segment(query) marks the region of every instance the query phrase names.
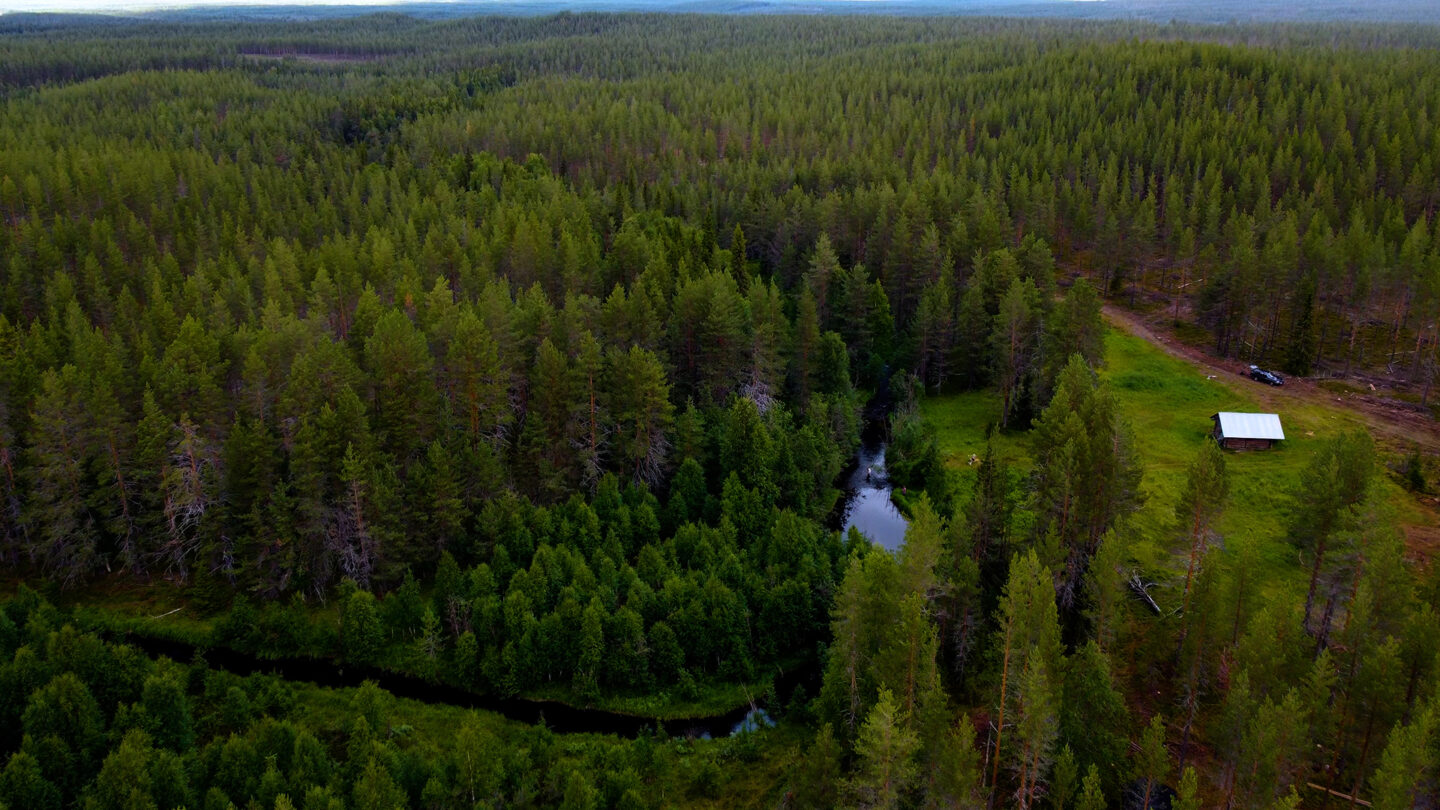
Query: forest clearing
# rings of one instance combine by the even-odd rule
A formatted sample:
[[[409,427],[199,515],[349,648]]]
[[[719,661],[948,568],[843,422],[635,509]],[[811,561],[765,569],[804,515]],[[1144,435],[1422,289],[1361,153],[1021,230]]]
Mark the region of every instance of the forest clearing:
[[[1234,362],[1219,361],[1189,347],[1180,347],[1142,327],[1136,317],[1111,307],[1105,314],[1114,327],[1107,332],[1104,375],[1113,384],[1118,400],[1135,429],[1145,472],[1145,505],[1135,517],[1137,537],[1162,536],[1173,512],[1188,464],[1202,444],[1211,441],[1209,414],[1225,410],[1279,410],[1287,421],[1287,440],[1275,452],[1228,455],[1231,501],[1221,523],[1220,534],[1268,549],[1264,581],[1284,588],[1302,572],[1285,537],[1283,518],[1293,507],[1300,474],[1313,451],[1315,442],[1358,428],[1374,431],[1377,442],[1398,460],[1417,446],[1430,454],[1439,450],[1433,421],[1393,424],[1386,421],[1387,410],[1358,407],[1350,398],[1337,403],[1334,396],[1309,381],[1290,379],[1283,390],[1254,384],[1239,375]],[[1000,403],[991,391],[925,398],[922,416],[934,426],[945,463],[960,475],[974,477],[967,459],[984,451],[987,426],[997,422]],[[1440,514],[1435,497],[1410,492],[1391,482],[1387,493],[1415,560],[1426,564],[1437,549],[1430,541],[1440,526]],[[1026,436],[1002,434],[998,443],[1006,460],[1023,473],[1033,466]],[[1148,569],[1164,569],[1175,564],[1168,547],[1141,542],[1131,546],[1137,564]]]

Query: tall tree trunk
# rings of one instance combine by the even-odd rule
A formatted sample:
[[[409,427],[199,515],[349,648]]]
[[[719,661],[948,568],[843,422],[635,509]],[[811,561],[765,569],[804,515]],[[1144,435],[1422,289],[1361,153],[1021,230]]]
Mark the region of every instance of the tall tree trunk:
[[[1394,319],[1392,323],[1392,333],[1390,343],[1390,353],[1387,363],[1393,365],[1398,348],[1401,329],[1408,319],[1410,298],[1409,293],[1401,295],[1401,300],[1396,303]]]
[[[1357,803],[1359,792],[1363,782],[1364,770],[1370,745],[1372,741],[1375,716],[1375,710],[1372,708],[1368,716],[1360,754],[1356,769],[1355,780],[1351,790],[1351,799],[1350,803],[1352,807]]]
[[[1360,303],[1357,301],[1353,303],[1350,320],[1350,330],[1346,360],[1345,373],[1349,374],[1355,359],[1355,345],[1360,325]]]
[[[1002,680],[994,751],[995,759],[992,769],[991,788],[991,796],[992,806],[998,783],[998,773],[1001,756],[1001,745],[1003,733],[1003,724],[1008,682],[1008,668],[1011,652],[1011,638],[1013,627],[1013,618],[1007,623],[1002,664]]]

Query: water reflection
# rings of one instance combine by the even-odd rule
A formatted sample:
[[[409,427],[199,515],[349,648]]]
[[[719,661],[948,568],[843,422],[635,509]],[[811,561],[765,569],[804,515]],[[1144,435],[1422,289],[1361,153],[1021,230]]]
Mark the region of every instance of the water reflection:
[[[892,488],[886,475],[885,461],[886,445],[882,442],[867,442],[857,454],[857,466],[846,482],[843,530],[847,532],[853,526],[875,543],[891,551],[897,551],[903,543],[908,522],[892,502],[890,496]]]
[[[733,736],[773,727],[777,724],[763,708],[752,708],[747,712],[742,720],[734,725],[727,736]],[[698,738],[707,740],[712,739],[711,733],[707,731],[700,734]]]

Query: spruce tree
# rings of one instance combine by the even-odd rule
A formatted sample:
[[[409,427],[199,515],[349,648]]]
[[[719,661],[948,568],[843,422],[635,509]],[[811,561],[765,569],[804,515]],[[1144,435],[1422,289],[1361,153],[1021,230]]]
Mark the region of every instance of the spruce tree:
[[[908,730],[899,715],[899,709],[889,689],[882,688],[859,731],[854,750],[858,761],[855,775],[846,783],[846,792],[856,807],[890,810],[899,806],[917,776],[917,768],[914,758],[919,746],[919,740],[913,731]]]

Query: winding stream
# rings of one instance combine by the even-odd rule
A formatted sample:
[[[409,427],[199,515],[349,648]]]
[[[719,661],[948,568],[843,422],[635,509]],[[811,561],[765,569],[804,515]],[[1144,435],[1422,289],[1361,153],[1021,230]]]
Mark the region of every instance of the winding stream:
[[[123,640],[152,656],[165,656],[184,663],[200,652],[209,666],[243,676],[254,674],[270,674],[327,688],[354,688],[369,679],[393,695],[432,704],[444,704],[493,712],[518,722],[532,724],[543,723],[554,732],[610,734],[631,738],[660,731],[667,736],[712,739],[774,725],[766,710],[754,704],[744,704],[724,713],[707,717],[667,720],[571,706],[560,702],[480,695],[455,687],[382,670],[344,665],[323,658],[262,658],[221,648],[202,649],[190,644],[127,633]],[[776,674],[776,693],[788,696],[800,682],[812,680],[819,670],[812,666]]]
[[[895,553],[903,543],[908,521],[891,500],[892,487],[887,476],[885,464],[886,444],[877,438],[865,442],[857,453],[855,467],[846,480],[844,499],[840,508],[840,529],[846,532],[853,526],[875,543]]]
[[[329,688],[354,688],[369,679],[394,695],[431,704],[444,704],[493,712],[520,723],[542,723],[557,733],[598,733],[633,738],[658,731],[668,736],[711,739],[767,727],[775,724],[763,706],[751,702],[713,716],[669,720],[577,707],[559,702],[478,694],[456,687],[383,670],[341,664],[323,658],[265,658],[222,648],[202,648],[181,642],[128,633],[123,639],[150,655],[186,662],[201,654],[209,666],[239,675],[268,674]],[[832,528],[847,531],[853,527],[892,553],[902,546],[908,522],[891,500],[892,489],[885,468],[886,447],[879,418],[871,418],[862,445],[843,480],[843,496],[829,520]],[[775,693],[787,697],[802,683],[814,694],[818,689],[819,667],[813,663],[775,675]]]

